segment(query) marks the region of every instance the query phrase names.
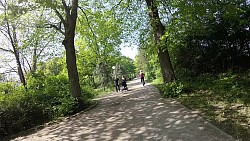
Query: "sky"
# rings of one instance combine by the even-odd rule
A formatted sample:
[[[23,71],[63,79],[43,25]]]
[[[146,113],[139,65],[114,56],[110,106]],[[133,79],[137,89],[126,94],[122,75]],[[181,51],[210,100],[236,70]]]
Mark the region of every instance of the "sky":
[[[122,55],[123,55],[132,59],[135,60],[135,57],[137,53],[137,48],[139,48],[135,45],[125,44],[124,43],[120,45],[121,49],[121,51]]]

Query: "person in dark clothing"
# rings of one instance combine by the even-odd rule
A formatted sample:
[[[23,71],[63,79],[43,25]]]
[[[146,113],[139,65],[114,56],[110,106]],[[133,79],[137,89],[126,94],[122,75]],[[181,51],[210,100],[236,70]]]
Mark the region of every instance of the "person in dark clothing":
[[[119,79],[117,78],[116,77],[115,82],[116,92],[120,91]]]
[[[141,82],[142,82],[144,87],[145,84],[145,80],[144,79],[145,75],[141,70],[140,72],[140,76]]]
[[[122,78],[122,85],[123,87],[122,92],[124,90],[128,90],[126,82],[126,79],[123,75]]]

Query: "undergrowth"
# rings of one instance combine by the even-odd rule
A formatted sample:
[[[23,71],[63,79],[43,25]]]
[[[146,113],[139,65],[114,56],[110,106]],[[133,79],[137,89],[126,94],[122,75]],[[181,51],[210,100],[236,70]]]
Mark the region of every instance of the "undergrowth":
[[[248,141],[250,137],[250,126],[249,128],[250,120],[250,72],[248,72],[237,74],[232,73],[224,73],[217,75],[205,74],[195,77],[184,78],[177,81],[165,84],[159,84],[157,85],[163,97],[174,97],[178,99],[182,104],[193,110],[198,110],[202,116],[235,138],[244,141]]]
[[[20,132],[25,131],[35,126],[40,125],[45,123],[56,119],[59,117],[71,115],[78,112],[87,107],[91,104],[91,100],[94,96],[93,89],[87,86],[82,86],[82,93],[83,107],[79,108],[79,102],[74,98],[70,94],[69,85],[67,77],[63,75],[56,76],[51,76],[35,78],[29,78],[27,84],[27,90],[21,86],[16,86],[10,83],[1,83],[0,86],[0,139]]]

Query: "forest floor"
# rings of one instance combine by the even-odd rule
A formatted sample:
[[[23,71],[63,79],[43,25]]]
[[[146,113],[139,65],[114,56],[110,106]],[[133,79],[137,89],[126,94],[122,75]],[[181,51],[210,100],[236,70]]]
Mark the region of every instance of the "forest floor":
[[[15,138],[14,141],[52,141],[56,140],[79,141],[107,141],[120,140],[143,141],[148,140],[157,141],[155,140],[164,141],[234,141],[235,139],[199,116],[197,111],[192,111],[182,105],[174,99],[162,99],[157,89],[148,83],[143,87],[139,80],[134,80],[127,84],[129,89],[130,90],[122,92],[116,92],[104,95],[96,99],[98,101],[98,105],[91,109],[71,117],[66,118],[59,123],[50,125],[32,134]]]

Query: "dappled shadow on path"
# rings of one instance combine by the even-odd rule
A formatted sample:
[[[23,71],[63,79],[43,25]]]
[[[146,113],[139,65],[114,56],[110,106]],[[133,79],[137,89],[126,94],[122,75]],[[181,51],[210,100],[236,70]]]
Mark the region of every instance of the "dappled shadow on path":
[[[15,140],[42,140],[40,141],[50,140],[85,141],[91,140],[98,141],[129,140],[134,141],[143,140],[143,141],[147,140],[180,141],[229,141],[234,139],[202,119],[194,112],[192,112],[187,109],[173,100],[165,100],[161,99],[158,92],[154,87],[147,85],[144,88],[138,81],[134,81],[129,84],[130,91],[126,91],[122,93],[114,93],[99,99],[100,103],[96,108],[66,120],[58,124],[47,127],[30,136],[16,138]]]

